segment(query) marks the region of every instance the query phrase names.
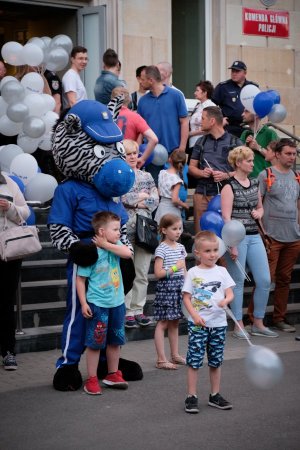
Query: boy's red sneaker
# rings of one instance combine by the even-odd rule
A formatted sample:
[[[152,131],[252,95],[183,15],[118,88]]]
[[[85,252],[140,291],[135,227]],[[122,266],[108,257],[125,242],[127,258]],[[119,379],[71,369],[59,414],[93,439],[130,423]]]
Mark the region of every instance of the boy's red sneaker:
[[[94,377],[90,377],[86,382],[84,386],[84,390],[87,394],[94,395],[100,395],[102,394],[102,390],[99,384],[98,378],[95,375]]]
[[[123,378],[122,373],[119,369],[117,372],[110,374],[109,374],[102,380],[105,385],[112,388],[121,389],[126,389],[128,388],[128,384]]]

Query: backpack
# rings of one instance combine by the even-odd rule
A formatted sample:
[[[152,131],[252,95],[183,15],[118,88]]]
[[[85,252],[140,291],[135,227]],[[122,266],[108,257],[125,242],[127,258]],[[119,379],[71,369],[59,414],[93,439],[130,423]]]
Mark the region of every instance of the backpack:
[[[197,144],[200,148],[199,159],[199,163],[201,163],[203,156],[204,150],[204,146],[207,140],[208,136],[209,135],[204,135],[198,139]],[[191,189],[196,188],[198,181],[198,180],[188,173],[188,188]],[[231,134],[230,137],[229,149],[231,150],[237,146],[238,144],[239,138]],[[190,153],[188,160],[187,165],[189,165],[191,157]]]
[[[266,184],[267,190],[267,192],[270,192],[271,188],[274,183],[276,178],[273,172],[271,167],[269,167],[265,169],[267,177],[264,180]],[[300,186],[300,173],[292,169],[295,175],[295,179],[298,183]]]

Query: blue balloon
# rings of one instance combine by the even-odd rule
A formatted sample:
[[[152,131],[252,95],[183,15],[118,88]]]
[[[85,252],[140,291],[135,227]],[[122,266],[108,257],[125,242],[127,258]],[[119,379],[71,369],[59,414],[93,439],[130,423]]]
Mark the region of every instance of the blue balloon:
[[[139,146],[139,153],[138,157],[141,157],[145,150],[147,145],[148,144],[144,143]],[[145,167],[151,163],[154,157],[154,153],[152,152],[145,162],[144,167],[145,165]]]
[[[280,96],[279,92],[275,90],[268,90],[267,92],[271,97],[273,100],[273,104],[280,104],[281,99]]]
[[[222,195],[218,194],[209,201],[207,208],[208,211],[214,211],[220,214],[221,214],[221,196]]]
[[[214,232],[217,236],[221,237],[221,232],[224,225],[224,222],[220,214],[214,211],[206,211],[201,217],[200,222],[200,226],[201,230],[210,231]]]
[[[267,92],[259,92],[255,97],[253,103],[253,107],[256,114],[261,118],[262,118],[269,114],[273,105],[274,104],[272,95],[271,95]]]
[[[22,180],[18,177],[14,175],[9,175],[9,176],[18,186],[21,192],[24,193],[25,189],[25,186]]]
[[[29,207],[30,211],[30,215],[29,216],[26,220],[27,225],[35,225],[36,221],[35,213],[32,207]]]

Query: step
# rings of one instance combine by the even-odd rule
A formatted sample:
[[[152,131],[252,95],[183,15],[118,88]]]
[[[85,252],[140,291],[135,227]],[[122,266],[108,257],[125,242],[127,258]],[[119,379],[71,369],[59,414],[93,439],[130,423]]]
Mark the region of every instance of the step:
[[[52,280],[52,286],[48,286],[47,291],[48,299],[43,297],[43,301],[33,301],[35,298],[32,294],[28,303],[24,303],[24,295],[22,301],[21,319],[23,328],[27,328],[52,325],[59,325],[63,323],[64,316],[66,308],[66,295],[67,289],[66,280]],[[300,305],[300,283],[291,283],[289,297],[289,305]],[[153,304],[155,297],[155,292],[151,293],[148,293],[146,303],[144,309],[144,313],[148,316],[153,316],[154,311]],[[251,297],[252,287],[249,286],[244,288],[244,307],[246,307]],[[274,305],[273,292],[271,291],[268,304],[270,306]],[[27,284],[33,284],[37,287],[42,282],[31,282]],[[36,294],[40,295],[40,289],[35,289]],[[57,297],[55,296],[57,291]]]
[[[54,325],[50,326],[27,328],[23,330],[24,334],[16,334],[16,353],[22,353],[33,352],[51,350],[60,348],[62,325]],[[141,327],[134,329],[126,330],[126,337],[128,341],[137,340],[154,339],[155,323],[153,323],[147,327]],[[300,303],[296,304],[288,304],[287,319],[291,324],[300,323]],[[187,334],[187,322],[185,318],[180,321],[179,334]],[[273,310],[272,306],[268,306],[266,314],[266,324],[267,326],[271,325],[271,315]],[[233,329],[233,323],[232,319],[228,318],[228,329],[229,331]],[[248,312],[244,309],[244,316]]]

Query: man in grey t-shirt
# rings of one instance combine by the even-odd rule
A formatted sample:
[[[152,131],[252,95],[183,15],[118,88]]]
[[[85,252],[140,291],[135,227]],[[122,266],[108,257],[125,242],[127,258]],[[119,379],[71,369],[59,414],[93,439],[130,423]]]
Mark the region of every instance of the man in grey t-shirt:
[[[300,254],[300,216],[299,212],[300,208],[300,176],[296,174],[292,169],[296,158],[296,144],[290,139],[285,138],[279,140],[275,148],[275,163],[268,176],[267,170],[262,171],[258,177],[261,192],[263,199],[264,212],[263,223],[266,233],[271,239],[271,243],[270,252],[268,256],[271,278],[275,283],[273,322],[275,327],[282,331],[295,333],[296,329],[286,321],[286,315],[289,290],[289,285],[293,268]]]

